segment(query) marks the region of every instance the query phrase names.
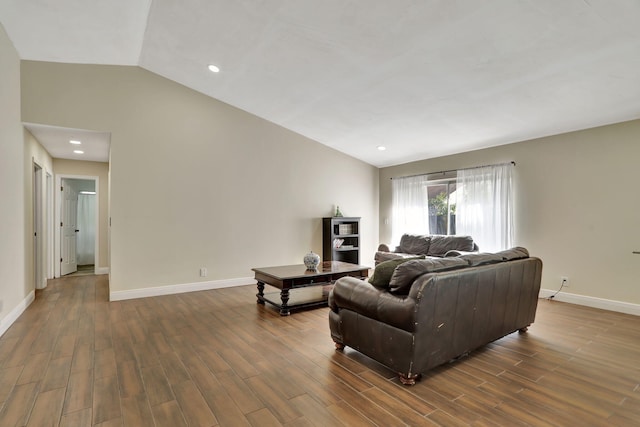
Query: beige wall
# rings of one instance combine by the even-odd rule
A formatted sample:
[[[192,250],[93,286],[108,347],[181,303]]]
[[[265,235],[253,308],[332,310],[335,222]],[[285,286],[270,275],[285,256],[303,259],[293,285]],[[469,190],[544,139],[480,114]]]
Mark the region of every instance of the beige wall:
[[[524,247],[544,261],[542,288],[559,289],[561,276],[569,276],[571,286],[563,291],[577,295],[640,304],[640,256],[631,253],[640,250],[640,192],[638,188],[638,162],[640,158],[640,120],[524,142],[380,169],[380,236],[383,243],[391,238],[390,225],[385,225],[385,218],[391,218],[391,177],[515,161],[516,208],[515,221],[515,243]]]
[[[40,235],[42,251],[41,255],[42,259],[43,273],[42,278],[47,278],[47,266],[53,262],[53,253],[47,253],[50,235],[49,231],[53,224],[48,222],[46,217],[47,193],[46,174],[50,174],[53,180],[53,165],[51,156],[29,131],[24,129],[23,133],[25,151],[24,162],[24,179],[25,231],[25,277],[27,283],[33,283],[35,287],[42,288],[46,286],[46,280],[36,284],[35,275],[34,234],[35,230],[34,221],[34,163],[43,168],[40,181],[42,214]],[[48,264],[44,262],[43,258],[48,258]]]
[[[98,177],[99,184],[98,193],[99,198],[98,203],[99,226],[97,231],[98,245],[98,257],[95,268],[97,272],[104,271],[109,267],[108,254],[108,180],[109,164],[105,162],[79,161],[75,160],[57,159],[53,159],[53,166],[56,177],[62,175],[85,176],[94,176]]]
[[[110,197],[111,233],[111,292],[158,286],[251,277],[251,267],[299,263],[309,249],[321,253],[321,216],[329,216],[337,203],[345,215],[362,216],[362,263],[371,264],[378,238],[378,188],[376,168],[266,121],[136,67],[77,65],[22,61],[22,108],[24,121],[67,127],[111,132]],[[200,266],[208,268],[209,277],[199,278]]]
[[[3,332],[8,322],[7,315],[17,308],[34,289],[33,282],[27,282],[25,275],[26,268],[25,255],[25,209],[24,148],[23,129],[20,116],[20,61],[16,51],[6,34],[3,28],[0,24],[0,237],[0,330]]]

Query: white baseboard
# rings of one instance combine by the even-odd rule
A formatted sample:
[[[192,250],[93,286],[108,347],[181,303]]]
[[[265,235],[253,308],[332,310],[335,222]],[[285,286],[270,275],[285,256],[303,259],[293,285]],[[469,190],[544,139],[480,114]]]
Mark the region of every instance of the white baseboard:
[[[601,309],[640,316],[640,305],[631,303],[592,297],[573,294],[563,292],[559,292],[554,298],[554,300]],[[547,298],[557,293],[557,291],[545,289],[541,289],[539,295],[542,298]]]
[[[149,297],[182,293],[231,287],[253,284],[255,284],[255,280],[252,276],[245,278],[240,278],[182,284],[171,285],[138,289],[121,291],[116,291],[110,292],[110,301],[115,301]]]
[[[96,267],[94,273],[97,275],[109,274],[110,270],[109,267]]]
[[[0,321],[0,336],[2,336],[9,328],[35,299],[35,291],[31,291],[25,298],[24,300],[19,303],[16,307],[3,318]]]

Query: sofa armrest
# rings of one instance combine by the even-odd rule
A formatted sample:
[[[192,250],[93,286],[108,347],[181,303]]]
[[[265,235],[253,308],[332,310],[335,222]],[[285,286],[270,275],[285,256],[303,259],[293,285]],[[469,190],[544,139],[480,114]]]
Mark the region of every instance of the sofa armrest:
[[[479,252],[475,251],[467,251],[453,250],[449,250],[442,256],[445,258],[452,257],[456,257],[466,255],[476,254]]]
[[[415,318],[416,302],[412,297],[392,295],[387,290],[374,287],[369,282],[348,276],[337,280],[330,295],[329,304],[331,310],[338,314],[341,309],[346,309],[375,320],[385,323],[412,333],[415,329]]]
[[[377,250],[383,252],[390,252],[390,249],[388,245],[384,244],[380,244]]]

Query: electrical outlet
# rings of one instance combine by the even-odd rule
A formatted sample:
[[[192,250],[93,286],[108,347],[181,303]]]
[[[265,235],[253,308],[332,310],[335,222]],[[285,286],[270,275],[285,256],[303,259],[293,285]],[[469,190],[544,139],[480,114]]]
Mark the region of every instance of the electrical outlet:
[[[564,287],[569,287],[569,278],[566,276],[561,276],[561,285],[564,285]]]
[[[201,268],[200,269],[200,277],[207,277],[208,271],[207,273],[207,268],[203,267]]]

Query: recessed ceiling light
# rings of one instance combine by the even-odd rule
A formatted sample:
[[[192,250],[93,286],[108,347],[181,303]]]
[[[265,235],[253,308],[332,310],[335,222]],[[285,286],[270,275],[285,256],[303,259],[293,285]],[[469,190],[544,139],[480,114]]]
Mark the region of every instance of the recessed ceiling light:
[[[70,140],[69,142],[72,144],[76,145],[80,145],[81,143],[81,141],[75,140]]]
[[[386,149],[386,147],[384,146],[377,146],[377,149],[380,151],[385,151]]]
[[[219,67],[216,66],[211,64],[211,65],[208,66],[208,68],[211,72],[218,73],[220,71]]]
[[[80,150],[74,150],[73,152],[77,154],[84,154],[84,151]]]

